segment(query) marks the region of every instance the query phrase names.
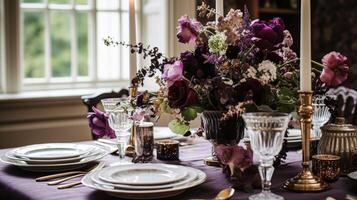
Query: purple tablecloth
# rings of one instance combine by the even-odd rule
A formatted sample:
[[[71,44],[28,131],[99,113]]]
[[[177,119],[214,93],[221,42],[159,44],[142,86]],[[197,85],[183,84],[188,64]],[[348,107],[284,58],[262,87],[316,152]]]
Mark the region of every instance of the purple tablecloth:
[[[6,164],[0,163],[0,200],[13,200],[17,199],[22,200],[32,199],[37,200],[49,200],[53,199],[60,200],[106,200],[115,199],[102,192],[87,188],[81,185],[71,189],[59,190],[52,186],[47,186],[45,182],[35,182],[34,178],[44,174],[27,172],[12,166]],[[172,163],[185,165],[200,169],[207,173],[207,181],[200,186],[187,190],[184,194],[169,199],[181,200],[193,198],[212,198],[220,190],[230,186],[222,173],[221,168],[207,166],[203,164],[202,158],[210,154],[210,145],[207,141],[199,140],[195,145],[180,147],[180,162],[174,162]],[[301,155],[295,152],[288,153],[288,163],[275,169],[272,182],[272,191],[283,196],[288,200],[293,199],[301,200],[302,199],[324,199],[329,196],[339,199],[344,199],[347,193],[348,194],[357,196],[357,183],[345,177],[341,177],[337,182],[331,184],[331,189],[327,191],[318,193],[296,193],[287,191],[280,188],[286,179],[294,176],[301,169],[299,159],[300,161]],[[247,199],[250,194],[241,191],[237,191],[232,199]],[[113,155],[109,155],[103,159],[108,163],[114,162],[117,158]],[[9,149],[0,150],[0,154],[4,153]],[[158,162],[156,159],[152,162]],[[259,192],[257,189],[255,192]]]

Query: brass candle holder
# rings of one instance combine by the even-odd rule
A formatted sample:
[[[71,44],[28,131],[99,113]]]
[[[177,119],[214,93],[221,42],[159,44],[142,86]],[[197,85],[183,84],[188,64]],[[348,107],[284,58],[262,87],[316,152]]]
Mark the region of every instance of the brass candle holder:
[[[134,123],[131,129],[131,136],[130,134],[128,145],[126,151],[126,156],[128,156],[133,157],[135,154],[135,126]],[[137,95],[137,87],[133,86],[132,86],[130,87],[129,88],[129,96],[133,98]]]
[[[329,185],[316,176],[312,173],[309,167],[310,159],[310,137],[312,116],[313,112],[312,101],[312,92],[307,92],[299,91],[300,101],[300,105],[298,111],[300,118],[300,122],[302,138],[302,166],[303,168],[301,172],[293,178],[287,180],[283,186],[286,189],[294,191],[303,192],[313,192],[325,190],[329,188]]]

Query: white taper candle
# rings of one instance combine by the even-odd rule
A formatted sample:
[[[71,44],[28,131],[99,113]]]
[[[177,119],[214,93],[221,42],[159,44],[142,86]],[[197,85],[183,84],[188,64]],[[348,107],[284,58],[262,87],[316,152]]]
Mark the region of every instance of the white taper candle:
[[[218,21],[219,16],[218,14],[224,15],[224,0],[216,0],[215,3],[216,13],[219,13],[217,14],[216,15],[216,21]]]
[[[129,43],[132,44],[136,44],[136,23],[135,18],[136,20],[135,9],[135,0],[129,0]],[[130,79],[134,78],[136,74],[137,70],[137,65],[136,54],[132,54],[130,53],[129,65],[130,69]],[[130,52],[130,49],[129,50]]]
[[[310,11],[311,13],[310,6],[310,0],[301,0],[301,19],[300,52],[300,90],[303,91],[311,91],[311,20]]]

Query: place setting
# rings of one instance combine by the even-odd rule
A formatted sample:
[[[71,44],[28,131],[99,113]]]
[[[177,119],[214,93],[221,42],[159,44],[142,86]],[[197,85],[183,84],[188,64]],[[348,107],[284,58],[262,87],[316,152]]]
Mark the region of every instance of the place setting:
[[[47,143],[41,144],[31,145],[20,147],[7,152],[0,157],[0,160],[5,163],[16,166],[22,169],[27,171],[38,172],[58,172],[71,170],[83,168],[90,163],[98,160],[102,158],[108,154],[109,150],[96,145],[88,144],[62,143]]]

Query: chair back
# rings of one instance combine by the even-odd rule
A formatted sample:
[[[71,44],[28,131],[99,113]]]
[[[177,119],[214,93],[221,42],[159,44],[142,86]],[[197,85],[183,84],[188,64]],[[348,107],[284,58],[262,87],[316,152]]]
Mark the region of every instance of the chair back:
[[[327,94],[335,95],[337,98],[338,103],[337,106],[337,116],[340,116],[345,118],[347,124],[348,123],[357,125],[357,91],[355,90],[341,86],[339,87],[334,89],[330,89]]]

